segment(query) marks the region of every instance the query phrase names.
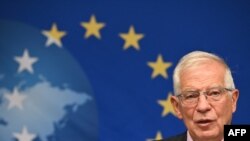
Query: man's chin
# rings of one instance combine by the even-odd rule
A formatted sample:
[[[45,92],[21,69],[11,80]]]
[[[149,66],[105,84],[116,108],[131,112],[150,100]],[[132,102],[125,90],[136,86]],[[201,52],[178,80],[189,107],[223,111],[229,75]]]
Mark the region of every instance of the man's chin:
[[[196,133],[196,134],[198,138],[204,140],[209,139],[209,140],[218,138],[219,134],[219,131],[211,130],[208,130],[204,131],[200,131]]]

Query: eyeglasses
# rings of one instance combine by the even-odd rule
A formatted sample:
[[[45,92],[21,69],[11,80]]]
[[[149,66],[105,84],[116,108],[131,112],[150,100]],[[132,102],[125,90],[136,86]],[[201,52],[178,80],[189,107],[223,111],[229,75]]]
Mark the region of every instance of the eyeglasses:
[[[229,91],[233,91],[233,89],[226,88],[220,87],[213,87],[215,88],[210,88],[203,92],[202,92],[199,90],[192,90],[184,91],[180,94],[176,96],[180,99],[180,100],[184,106],[193,106],[197,104],[199,100],[200,95],[203,94],[204,94],[208,102],[212,102],[221,100],[221,99],[225,93]]]

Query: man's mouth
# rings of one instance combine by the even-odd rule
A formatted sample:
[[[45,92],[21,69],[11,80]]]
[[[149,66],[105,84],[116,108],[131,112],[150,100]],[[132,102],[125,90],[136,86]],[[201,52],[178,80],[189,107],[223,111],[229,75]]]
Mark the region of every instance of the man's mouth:
[[[206,119],[202,119],[204,120],[200,120],[196,121],[196,124],[198,124],[198,126],[203,127],[208,127],[213,121],[214,120]]]

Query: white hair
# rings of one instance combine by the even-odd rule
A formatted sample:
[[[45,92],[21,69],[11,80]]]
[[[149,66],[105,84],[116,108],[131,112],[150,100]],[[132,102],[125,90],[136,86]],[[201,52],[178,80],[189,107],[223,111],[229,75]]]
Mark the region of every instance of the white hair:
[[[213,60],[221,64],[225,67],[225,74],[224,79],[225,87],[231,89],[235,89],[235,87],[231,72],[230,68],[228,66],[223,59],[216,55],[211,53],[200,51],[194,51],[190,53],[189,53],[181,58],[176,67],[174,71],[173,78],[174,87],[174,91],[175,95],[178,95],[180,92],[180,76],[183,71],[191,67],[195,67],[209,60]]]

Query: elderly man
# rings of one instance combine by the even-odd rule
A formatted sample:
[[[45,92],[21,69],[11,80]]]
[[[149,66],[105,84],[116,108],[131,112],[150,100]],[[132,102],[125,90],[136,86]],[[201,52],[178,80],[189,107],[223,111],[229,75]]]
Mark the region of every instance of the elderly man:
[[[237,101],[239,96],[239,91],[235,87],[230,69],[223,59],[213,54],[205,52],[199,51],[194,51],[184,56],[179,62],[174,71],[173,79],[174,81],[174,87],[175,95],[171,97],[171,102],[174,109],[178,118],[184,121],[184,123],[187,128],[186,132],[168,139],[162,141],[224,141],[224,125],[231,124],[232,119],[232,115],[236,110]]]

